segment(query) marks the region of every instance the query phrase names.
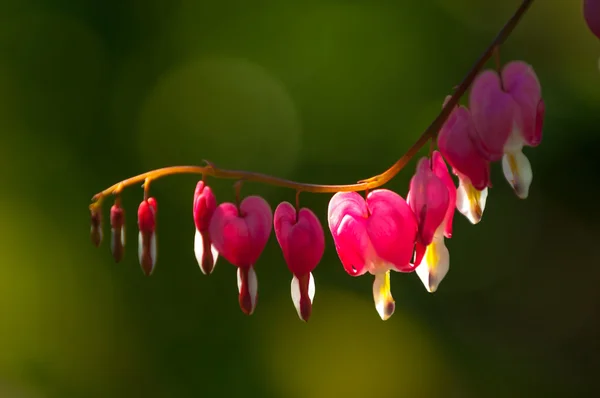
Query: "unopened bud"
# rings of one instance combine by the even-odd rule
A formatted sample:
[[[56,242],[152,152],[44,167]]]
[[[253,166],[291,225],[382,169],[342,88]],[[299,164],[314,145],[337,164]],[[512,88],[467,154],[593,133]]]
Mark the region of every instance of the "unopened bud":
[[[111,245],[111,249],[115,262],[119,263],[123,258],[125,242],[125,217],[124,210],[117,204],[112,206],[110,215],[111,229],[112,234]]]
[[[102,216],[101,209],[95,207],[90,209],[91,223],[91,229],[90,231],[92,243],[97,247],[99,247],[102,241],[103,237],[102,220]]]
[[[156,225],[156,216],[157,206],[155,198],[149,198],[149,199],[142,201],[138,209],[138,225],[139,229],[138,246],[138,255],[140,264],[143,271],[147,276],[150,276],[154,270],[156,262],[156,235],[155,231]]]

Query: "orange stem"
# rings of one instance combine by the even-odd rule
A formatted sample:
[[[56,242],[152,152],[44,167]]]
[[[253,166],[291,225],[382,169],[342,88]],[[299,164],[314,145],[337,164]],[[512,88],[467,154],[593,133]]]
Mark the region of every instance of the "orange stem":
[[[99,206],[105,197],[119,192],[124,188],[144,181],[148,186],[151,181],[167,176],[178,174],[195,174],[227,179],[233,179],[257,182],[297,190],[298,192],[329,193],[371,190],[382,186],[395,177],[428,141],[436,138],[439,131],[459,101],[488,60],[510,35],[534,0],[523,0],[521,5],[503,27],[496,37],[472,67],[438,115],[405,154],[388,169],[382,173],[354,184],[340,185],[327,185],[304,183],[289,180],[265,174],[239,170],[222,169],[207,161],[207,166],[175,166],[156,169],[124,180],[96,194],[92,199],[95,203],[89,207],[93,209]]]

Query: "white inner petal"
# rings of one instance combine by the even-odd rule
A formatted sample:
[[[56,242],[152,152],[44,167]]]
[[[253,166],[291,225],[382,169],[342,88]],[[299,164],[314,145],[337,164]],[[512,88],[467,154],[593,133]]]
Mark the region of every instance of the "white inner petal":
[[[125,245],[125,226],[124,224],[121,228],[121,243],[124,248]]]
[[[426,251],[421,264],[417,267],[415,271],[421,280],[428,292],[432,293],[436,291],[449,269],[449,252],[445,245],[443,230],[438,228],[431,244],[427,246]]]
[[[291,296],[298,315],[301,320],[304,320],[302,316],[300,304],[301,297],[300,286],[298,278],[294,275],[291,282]],[[315,284],[313,275],[309,272],[308,296],[311,303],[313,302],[315,293]]]
[[[156,237],[156,233],[152,232],[150,243],[151,243],[150,251],[151,255],[152,265],[152,270],[153,272],[156,263],[157,253]]]
[[[529,188],[533,179],[533,175],[531,165],[527,157],[523,154],[521,150],[505,154],[502,159],[502,168],[506,179],[512,187],[518,197],[525,200],[528,196]]]
[[[138,255],[139,263],[142,264],[143,250],[143,239],[141,230],[138,234]]]
[[[251,297],[252,304],[252,308],[254,309],[256,305],[257,291],[257,277],[253,266],[250,266],[248,272],[248,290]]]
[[[456,206],[458,211],[466,217],[473,224],[479,223],[485,207],[488,193],[488,187],[481,191],[476,190],[472,185],[470,181],[467,177],[461,176],[459,178],[459,185],[457,192]]]
[[[203,245],[202,236],[200,232],[196,229],[195,228],[194,249],[195,257],[202,273],[206,274],[205,273],[201,265],[202,264],[203,252]]]

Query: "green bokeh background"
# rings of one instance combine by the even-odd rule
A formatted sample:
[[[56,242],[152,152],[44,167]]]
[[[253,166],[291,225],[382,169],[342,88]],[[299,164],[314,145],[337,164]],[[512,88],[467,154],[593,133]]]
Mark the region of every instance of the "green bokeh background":
[[[205,158],[225,167],[249,169],[314,183],[350,183],[377,173],[391,165],[435,117],[444,99],[519,4],[519,0],[338,1],[46,0],[0,0],[0,320],[0,397],[360,397],[506,397],[593,396],[597,389],[600,281],[598,229],[600,90],[600,42],[585,28],[579,0],[538,0],[502,50],[503,60],[523,59],[533,64],[542,83],[547,112],[543,145],[526,151],[535,171],[529,200],[518,201],[504,180],[497,164],[493,171],[494,184],[482,223],[474,227],[457,214],[454,238],[447,242],[452,254],[452,268],[436,294],[427,293],[416,275],[393,274],[392,287],[398,308],[389,322],[380,321],[372,303],[371,277],[351,278],[342,269],[329,236],[325,257],[315,272],[317,287],[313,315],[308,325],[299,321],[289,296],[290,276],[273,236],[257,266],[260,296],[255,315],[246,318],[238,308],[235,268],[220,259],[213,276],[202,276],[194,259],[191,208],[195,176],[174,177],[152,184],[159,203],[159,259],[154,276],[144,278],[137,262],[135,213],[142,191],[134,186],[122,197],[128,214],[128,251],[122,264],[114,265],[106,241],[99,251],[90,245],[88,204],[92,194],[126,177],[166,165],[199,163]],[[293,198],[293,191],[247,183],[243,193],[261,194],[273,205]],[[328,196],[303,195],[302,200],[325,221]],[[211,181],[220,202],[233,199],[232,181]],[[388,186],[405,196],[413,162]]]

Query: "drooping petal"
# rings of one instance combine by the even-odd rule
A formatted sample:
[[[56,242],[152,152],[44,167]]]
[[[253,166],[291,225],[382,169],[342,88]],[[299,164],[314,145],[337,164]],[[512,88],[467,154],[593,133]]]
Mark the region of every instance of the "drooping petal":
[[[473,224],[479,223],[484,211],[488,193],[488,188],[481,190],[477,190],[471,183],[467,177],[459,175],[459,186],[457,190],[457,197],[456,206],[458,211],[466,217]]]
[[[468,177],[474,186],[478,189],[483,189],[490,185],[490,172],[489,163],[480,153],[473,141],[476,135],[474,126],[470,112],[464,107],[457,107],[453,112],[448,120],[441,129],[438,136],[438,146],[443,156],[453,168],[455,173],[459,173]]]
[[[416,172],[410,182],[410,190],[408,196],[408,201],[409,205],[417,219],[418,227],[417,240],[422,244],[426,246],[430,244],[436,231],[445,219],[449,206],[449,193],[446,184],[434,174],[432,160],[424,157],[418,161]]]
[[[521,61],[514,61],[507,64],[502,71],[502,77],[505,91],[510,94],[517,105],[518,110],[515,114],[515,119],[513,127],[518,129],[525,142],[530,146],[536,146],[540,144],[542,139],[542,132],[541,127],[544,111],[543,106],[539,109],[541,98],[541,87],[536,74],[530,65]]]
[[[291,272],[297,275],[303,275],[311,272],[317,265],[323,256],[325,245],[324,234],[323,229],[316,215],[310,209],[302,208],[297,214],[295,209],[289,202],[282,202],[276,209],[274,215],[274,220],[275,234],[278,242],[281,248],[286,262]]]
[[[452,238],[452,230],[453,220],[456,204],[456,188],[441,153],[435,150],[432,157],[433,165],[433,171],[438,178],[445,184],[449,194],[447,211],[444,219],[445,225],[445,229],[444,233],[447,238]]]
[[[239,208],[232,203],[225,202],[219,205],[216,209],[211,220],[209,231],[213,245],[222,256],[234,265],[240,267],[254,265],[257,261],[265,247],[272,229],[272,212],[270,206],[263,198],[256,196],[250,196],[241,201]]]
[[[475,129],[470,133],[474,133],[474,142],[478,147],[479,151],[490,161],[496,161],[502,158],[504,151],[504,145],[513,129],[513,125],[518,109],[511,95],[502,90],[499,76],[495,71],[487,70],[479,75],[473,83],[469,101],[469,106]]]
[[[365,200],[357,192],[338,192],[332,198],[329,203],[328,210],[328,223],[338,255],[346,272],[353,276],[358,276],[363,274],[367,271],[366,266],[366,257],[371,257],[373,252],[371,242],[367,233],[367,225],[368,211]]]
[[[390,277],[390,271],[376,273],[373,285],[373,295],[376,309],[382,320],[387,320],[393,315],[395,308],[395,302],[391,294]]]
[[[310,272],[299,277],[298,278],[295,274],[291,282],[291,297],[300,319],[307,322],[312,312],[312,305],[315,293],[315,284],[313,275]]]
[[[512,187],[518,197],[525,200],[528,196],[529,188],[533,179],[533,175],[531,165],[527,157],[520,151],[504,154],[502,161],[502,169],[507,180]]]
[[[257,286],[257,277],[254,268],[251,264],[250,266],[238,267],[237,272],[237,280],[239,295],[239,303],[240,307],[245,314],[250,316],[254,311],[256,306],[258,293]]]
[[[211,242],[208,231],[201,232],[197,229],[195,230],[194,249],[195,257],[203,274],[208,275],[213,271],[218,259],[219,253]]]
[[[410,263],[412,256],[417,234],[417,220],[410,207],[402,197],[394,192],[386,189],[377,189],[367,194],[367,204],[370,216],[367,221],[367,233],[376,255],[395,270],[401,272],[410,272],[414,270],[414,266]],[[373,274],[379,273],[378,264],[370,264],[371,269],[369,271]]]
[[[428,292],[432,293],[436,291],[449,269],[449,252],[445,245],[443,236],[441,232],[438,232],[432,243],[428,246],[422,262],[420,266],[416,268],[416,272],[423,283]]]

